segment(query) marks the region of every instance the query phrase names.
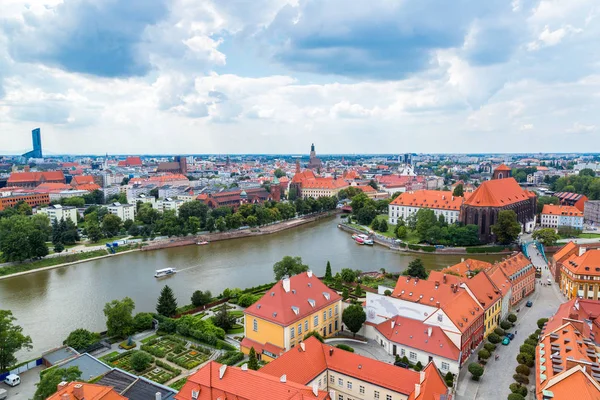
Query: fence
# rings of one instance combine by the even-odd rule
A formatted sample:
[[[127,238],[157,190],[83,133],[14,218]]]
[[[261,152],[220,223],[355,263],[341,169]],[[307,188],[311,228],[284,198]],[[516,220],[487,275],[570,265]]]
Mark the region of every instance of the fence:
[[[0,373],[0,381],[4,381],[4,380],[8,375],[13,374],[21,374],[40,365],[42,365],[42,358],[37,359],[29,361],[21,364],[8,371],[9,372]]]

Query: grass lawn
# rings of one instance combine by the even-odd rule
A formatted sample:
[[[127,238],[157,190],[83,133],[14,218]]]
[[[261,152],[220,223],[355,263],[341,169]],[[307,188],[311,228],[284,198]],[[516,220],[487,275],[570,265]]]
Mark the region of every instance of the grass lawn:
[[[235,316],[237,318],[242,317],[244,315],[243,311],[237,310],[233,311],[230,311],[228,314],[232,315],[230,316]]]
[[[115,241],[117,241],[127,236],[115,236],[117,237],[109,238],[103,238],[98,241],[99,242],[93,243],[89,242],[84,244],[86,247],[90,247],[104,245],[107,243],[111,243]]]
[[[187,381],[188,377],[184,377],[171,384],[170,387],[178,391],[180,391]]]
[[[244,327],[241,325],[235,324],[231,329],[227,331],[227,334],[235,334],[244,333]]]
[[[577,237],[582,238],[586,238],[591,239],[600,238],[600,234],[594,233],[582,233]]]
[[[158,336],[156,335],[152,335],[148,337],[141,340],[142,343],[146,343],[150,341],[158,338]]]
[[[99,358],[102,361],[106,363],[107,363],[107,360],[110,359],[118,354],[117,350],[112,352],[107,354]]]
[[[92,258],[107,255],[106,250],[102,249],[89,252],[69,254],[50,258],[46,258],[39,260],[0,268],[0,276],[10,275],[15,273],[27,271],[71,262],[81,261]]]

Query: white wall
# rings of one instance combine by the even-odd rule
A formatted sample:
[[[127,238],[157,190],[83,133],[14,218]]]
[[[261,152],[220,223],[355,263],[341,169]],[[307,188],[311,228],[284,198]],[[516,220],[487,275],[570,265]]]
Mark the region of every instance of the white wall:
[[[366,304],[367,322],[377,324],[397,315],[418,320],[423,321],[438,309],[435,307],[410,302],[378,294],[367,292]]]

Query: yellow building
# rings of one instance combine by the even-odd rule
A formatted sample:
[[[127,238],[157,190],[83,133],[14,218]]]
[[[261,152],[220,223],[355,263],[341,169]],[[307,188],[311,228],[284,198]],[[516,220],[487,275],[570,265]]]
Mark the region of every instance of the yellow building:
[[[466,280],[465,283],[471,293],[484,309],[484,337],[486,337],[498,327],[500,320],[502,305],[502,293],[494,284],[488,275],[486,271],[481,271],[471,278]]]
[[[564,295],[571,299],[579,297],[585,299],[596,300],[600,300],[600,250],[597,249],[587,250],[583,247],[579,247],[578,252],[569,256],[569,257],[558,262],[556,266],[560,268],[560,289]]]
[[[258,301],[244,311],[245,337],[241,343],[241,350],[247,355],[253,346],[259,358],[267,361],[271,361],[303,341],[303,337],[309,332],[315,331],[325,337],[332,336],[341,329],[342,322],[341,318],[342,310],[341,298],[335,291],[330,289],[309,271],[282,280],[276,284]]]

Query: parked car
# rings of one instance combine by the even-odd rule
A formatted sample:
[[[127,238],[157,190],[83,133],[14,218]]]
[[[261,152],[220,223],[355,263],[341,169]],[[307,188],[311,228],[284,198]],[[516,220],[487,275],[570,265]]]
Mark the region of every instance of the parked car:
[[[511,340],[513,340],[515,336],[513,333],[506,333],[505,336],[509,338]]]
[[[8,385],[13,387],[19,385],[20,383],[20,378],[18,375],[14,374],[10,374],[5,378],[4,382]]]
[[[504,337],[502,341],[502,345],[508,345],[510,343],[510,339],[508,337]]]
[[[407,369],[409,368],[409,365],[401,361],[396,361],[394,364],[394,365]]]
[[[8,392],[4,389],[0,388],[0,400],[2,400],[7,399],[8,395]]]
[[[533,303],[532,301],[527,301],[526,304],[527,307],[532,307]]]

